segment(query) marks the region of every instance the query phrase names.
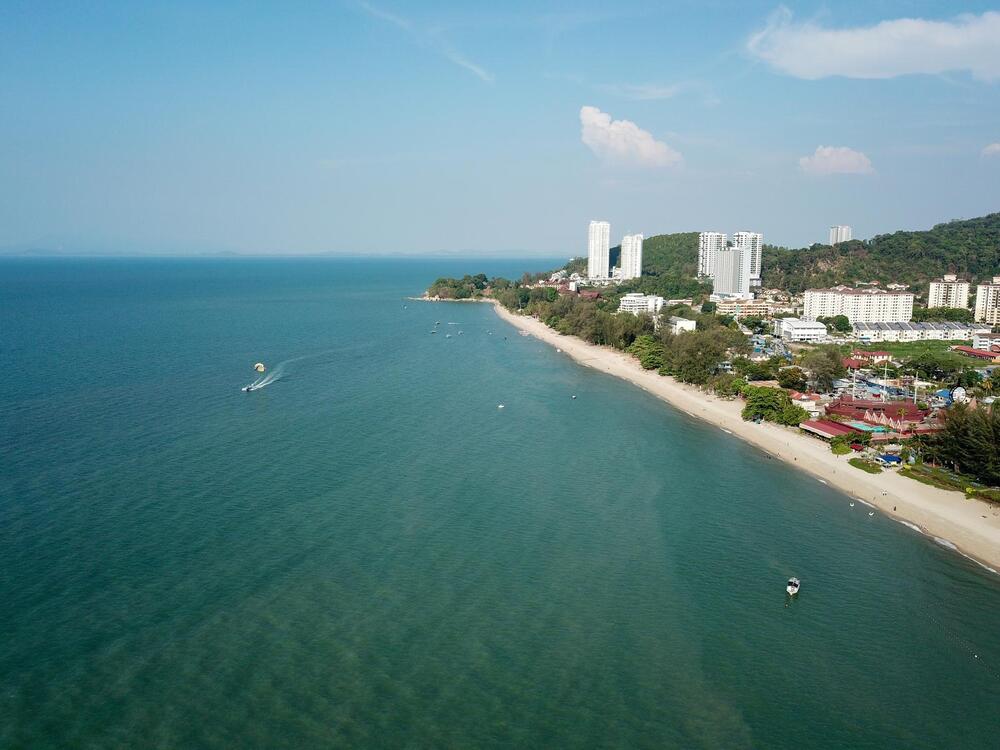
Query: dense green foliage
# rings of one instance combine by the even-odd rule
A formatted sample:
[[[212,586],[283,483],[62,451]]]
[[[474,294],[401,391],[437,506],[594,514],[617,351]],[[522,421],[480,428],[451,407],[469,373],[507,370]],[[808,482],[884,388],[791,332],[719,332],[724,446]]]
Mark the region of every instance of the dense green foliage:
[[[973,314],[970,309],[956,308],[937,307],[933,308],[913,308],[912,322],[958,322],[969,323],[973,322]]]
[[[940,224],[927,231],[902,231],[874,237],[870,240],[839,243],[835,246],[820,245],[794,250],[765,245],[762,260],[764,287],[784,289],[796,293],[808,288],[877,280],[883,284],[895,282],[908,284],[919,294],[926,293],[925,285],[930,280],[950,271],[978,279],[992,276],[1000,266],[1000,212],[983,217]]]
[[[797,425],[809,419],[808,413],[800,407],[792,404],[789,394],[780,388],[763,387],[747,385],[741,390],[746,401],[742,414],[743,419],[749,421],[761,420],[786,425]]]
[[[445,299],[470,299],[482,297],[484,291],[490,283],[486,275],[481,273],[474,275],[466,275],[460,279],[449,278],[445,277],[437,279],[426,291],[429,296]],[[503,279],[501,283],[510,284]]]
[[[854,329],[847,316],[843,315],[828,317],[820,317],[816,320],[827,326],[828,331],[833,332],[848,333]]]
[[[931,446],[934,456],[941,462],[951,466],[956,470],[972,476],[987,485],[1000,486],[1000,409],[992,407],[971,408],[964,404],[956,404],[946,411],[944,417],[944,429],[934,437]]]
[[[784,388],[800,391],[806,390],[807,384],[807,376],[805,371],[799,367],[793,366],[783,368],[778,371],[776,377],[779,385]]]
[[[841,350],[835,345],[823,345],[810,350],[802,355],[800,365],[809,372],[809,378],[818,392],[829,392],[835,379],[842,377],[846,374],[846,368],[843,364]]]

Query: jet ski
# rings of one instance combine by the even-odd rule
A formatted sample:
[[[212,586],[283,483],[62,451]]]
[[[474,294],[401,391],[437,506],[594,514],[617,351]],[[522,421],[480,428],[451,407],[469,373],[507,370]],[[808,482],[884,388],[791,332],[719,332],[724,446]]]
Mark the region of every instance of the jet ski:
[[[256,389],[251,385],[246,385],[248,386],[244,386],[241,390],[244,392],[250,392]]]

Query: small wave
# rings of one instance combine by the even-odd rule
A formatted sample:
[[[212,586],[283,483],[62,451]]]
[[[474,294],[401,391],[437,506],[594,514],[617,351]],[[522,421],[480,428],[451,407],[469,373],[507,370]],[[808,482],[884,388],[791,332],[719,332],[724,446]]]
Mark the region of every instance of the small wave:
[[[910,522],[901,519],[897,519],[899,523],[919,533],[924,533],[923,529],[919,526]]]
[[[870,508],[875,508],[875,506],[861,498],[857,497],[854,498],[854,499]]]
[[[953,543],[945,539],[936,536],[932,536],[933,541],[942,546],[950,550],[958,552],[957,546]]]

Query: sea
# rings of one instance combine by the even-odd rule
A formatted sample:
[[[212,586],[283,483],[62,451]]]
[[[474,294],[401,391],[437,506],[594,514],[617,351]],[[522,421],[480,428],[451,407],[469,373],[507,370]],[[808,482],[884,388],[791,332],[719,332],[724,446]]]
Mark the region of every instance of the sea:
[[[589,369],[499,319],[489,305],[412,301],[438,276],[480,272],[512,276],[557,265],[545,259],[33,259],[0,261],[0,748],[997,748],[1000,735],[1000,576],[783,463],[619,380]],[[784,592],[790,575],[802,579],[801,593],[792,600]],[[249,394],[240,388],[260,378],[267,384]]]

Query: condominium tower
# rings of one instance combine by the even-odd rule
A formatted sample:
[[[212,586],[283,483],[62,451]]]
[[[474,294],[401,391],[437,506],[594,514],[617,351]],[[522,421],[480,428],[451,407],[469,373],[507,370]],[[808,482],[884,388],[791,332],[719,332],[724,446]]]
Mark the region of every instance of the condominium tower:
[[[974,321],[987,323],[994,326],[1000,325],[1000,276],[994,276],[991,283],[978,284],[977,290]]]
[[[736,297],[747,299],[750,297],[752,252],[747,245],[734,245],[725,247],[715,254],[715,273],[713,281],[713,296],[717,298]]]
[[[715,232],[700,232],[699,237],[698,276],[710,278],[714,277],[717,252],[726,248],[727,244],[727,234]]]
[[[643,234],[624,235],[621,245],[620,269],[621,279],[625,280],[639,278],[641,274],[642,264]]]
[[[851,323],[896,322],[908,322],[912,317],[914,295],[909,292],[892,292],[876,289],[856,289],[844,286],[839,286],[827,289],[813,289],[805,291],[803,318],[807,320],[815,320],[822,317],[846,316]]]
[[[610,223],[605,221],[590,221],[588,236],[588,278],[599,279],[605,279],[609,277]]]
[[[751,286],[760,286],[761,282],[761,261],[762,253],[763,235],[759,233],[740,231],[733,234],[733,246],[739,248],[749,255],[749,277]]]
[[[829,243],[831,246],[843,242],[850,241],[852,238],[852,228],[847,225],[836,225],[830,227],[829,236]]]
[[[942,279],[930,281],[927,305],[928,308],[942,307],[949,308],[968,308],[969,288],[969,281],[959,280],[955,274],[945,274]]]

